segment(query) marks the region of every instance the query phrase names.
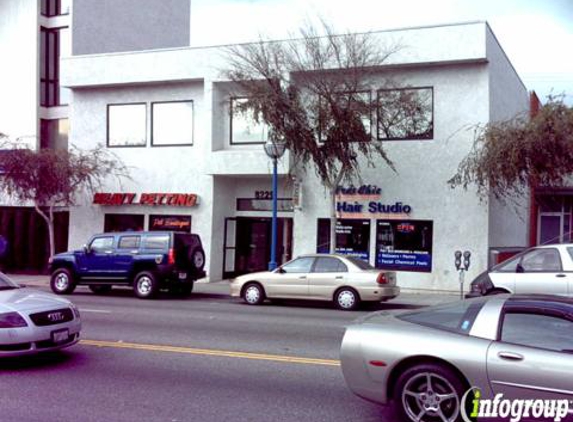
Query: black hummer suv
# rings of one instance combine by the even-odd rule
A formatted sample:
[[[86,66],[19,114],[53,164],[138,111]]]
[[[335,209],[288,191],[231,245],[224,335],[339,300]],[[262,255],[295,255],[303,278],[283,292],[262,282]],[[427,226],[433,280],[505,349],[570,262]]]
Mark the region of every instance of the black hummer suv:
[[[132,286],[137,297],[142,298],[154,298],[160,289],[167,288],[172,292],[189,295],[193,288],[194,281],[205,276],[204,266],[205,256],[200,237],[196,234],[192,234],[164,231],[142,232],[130,232],[106,233],[95,235],[81,250],[57,254],[51,259],[49,267],[51,275],[50,287],[55,294],[71,294],[77,285],[87,285],[95,293],[105,293],[110,291],[113,285]]]

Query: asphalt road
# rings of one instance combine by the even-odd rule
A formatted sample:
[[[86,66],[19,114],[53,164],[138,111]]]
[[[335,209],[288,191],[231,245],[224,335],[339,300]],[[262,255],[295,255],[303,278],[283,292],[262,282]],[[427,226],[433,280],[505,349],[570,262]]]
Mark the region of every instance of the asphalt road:
[[[96,296],[81,288],[69,298],[79,306],[83,321],[82,342],[64,352],[31,358],[0,360],[1,393],[0,397],[0,422],[129,422],[242,421],[263,422],[304,421],[394,421],[389,411],[355,397],[347,388],[338,365],[338,352],[345,325],[366,312],[341,312],[321,303],[292,303],[252,307],[224,296],[203,294],[184,299],[162,296],[159,300],[145,301],[134,298],[129,290],[118,290],[107,296]],[[397,309],[403,306],[388,304],[377,308]]]

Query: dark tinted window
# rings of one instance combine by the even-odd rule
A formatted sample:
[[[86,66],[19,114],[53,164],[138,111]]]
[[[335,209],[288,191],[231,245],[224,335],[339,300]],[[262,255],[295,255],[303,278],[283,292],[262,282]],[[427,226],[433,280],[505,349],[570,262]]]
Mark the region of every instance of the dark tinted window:
[[[302,257],[304,258],[299,258],[292,261],[282,266],[281,268],[284,272],[289,273],[309,273],[313,262],[315,258],[309,257]]]
[[[363,270],[367,270],[376,269],[372,266],[367,262],[357,258],[351,257],[346,257],[349,261],[359,268]]]
[[[165,251],[169,248],[169,235],[150,235],[145,238],[144,245],[145,249],[153,249]]]
[[[337,258],[327,257],[318,257],[316,261],[313,272],[318,273],[343,272],[347,272],[347,267],[341,260]]]
[[[90,247],[91,251],[96,252],[101,252],[103,251],[112,249],[113,243],[113,237],[99,237],[94,239],[91,243]]]
[[[435,306],[424,310],[399,315],[397,318],[410,322],[439,329],[465,334],[469,333],[477,315],[485,302],[482,300],[465,300],[442,305]]]
[[[129,248],[138,248],[140,244],[140,237],[138,236],[123,236],[119,239],[118,248],[122,249]]]
[[[562,351],[573,352],[573,338],[570,333],[573,333],[573,322],[569,320],[555,316],[543,315],[528,313],[509,313],[504,316],[502,331],[501,341],[516,344],[557,351]]]

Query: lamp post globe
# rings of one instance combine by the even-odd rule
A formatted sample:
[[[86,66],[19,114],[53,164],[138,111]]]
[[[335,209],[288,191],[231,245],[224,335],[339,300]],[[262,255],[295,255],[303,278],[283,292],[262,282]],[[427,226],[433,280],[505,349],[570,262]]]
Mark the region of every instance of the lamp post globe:
[[[264,146],[265,153],[272,159],[273,163],[272,186],[272,221],[271,244],[271,254],[270,261],[268,265],[268,270],[271,271],[275,270],[277,266],[276,252],[277,246],[277,196],[278,192],[277,162],[283,155],[285,151],[285,143],[277,140],[271,135],[271,139],[266,142]]]

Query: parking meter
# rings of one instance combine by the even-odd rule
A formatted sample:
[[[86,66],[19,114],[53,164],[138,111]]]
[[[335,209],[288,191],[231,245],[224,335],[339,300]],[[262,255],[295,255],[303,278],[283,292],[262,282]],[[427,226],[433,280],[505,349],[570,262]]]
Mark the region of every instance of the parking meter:
[[[464,267],[465,271],[468,271],[470,264],[470,262],[471,252],[466,250],[463,254],[464,260]]]
[[[459,271],[461,267],[462,262],[461,264],[462,253],[460,250],[456,250],[454,256],[455,254],[455,262],[456,270],[458,270]]]

